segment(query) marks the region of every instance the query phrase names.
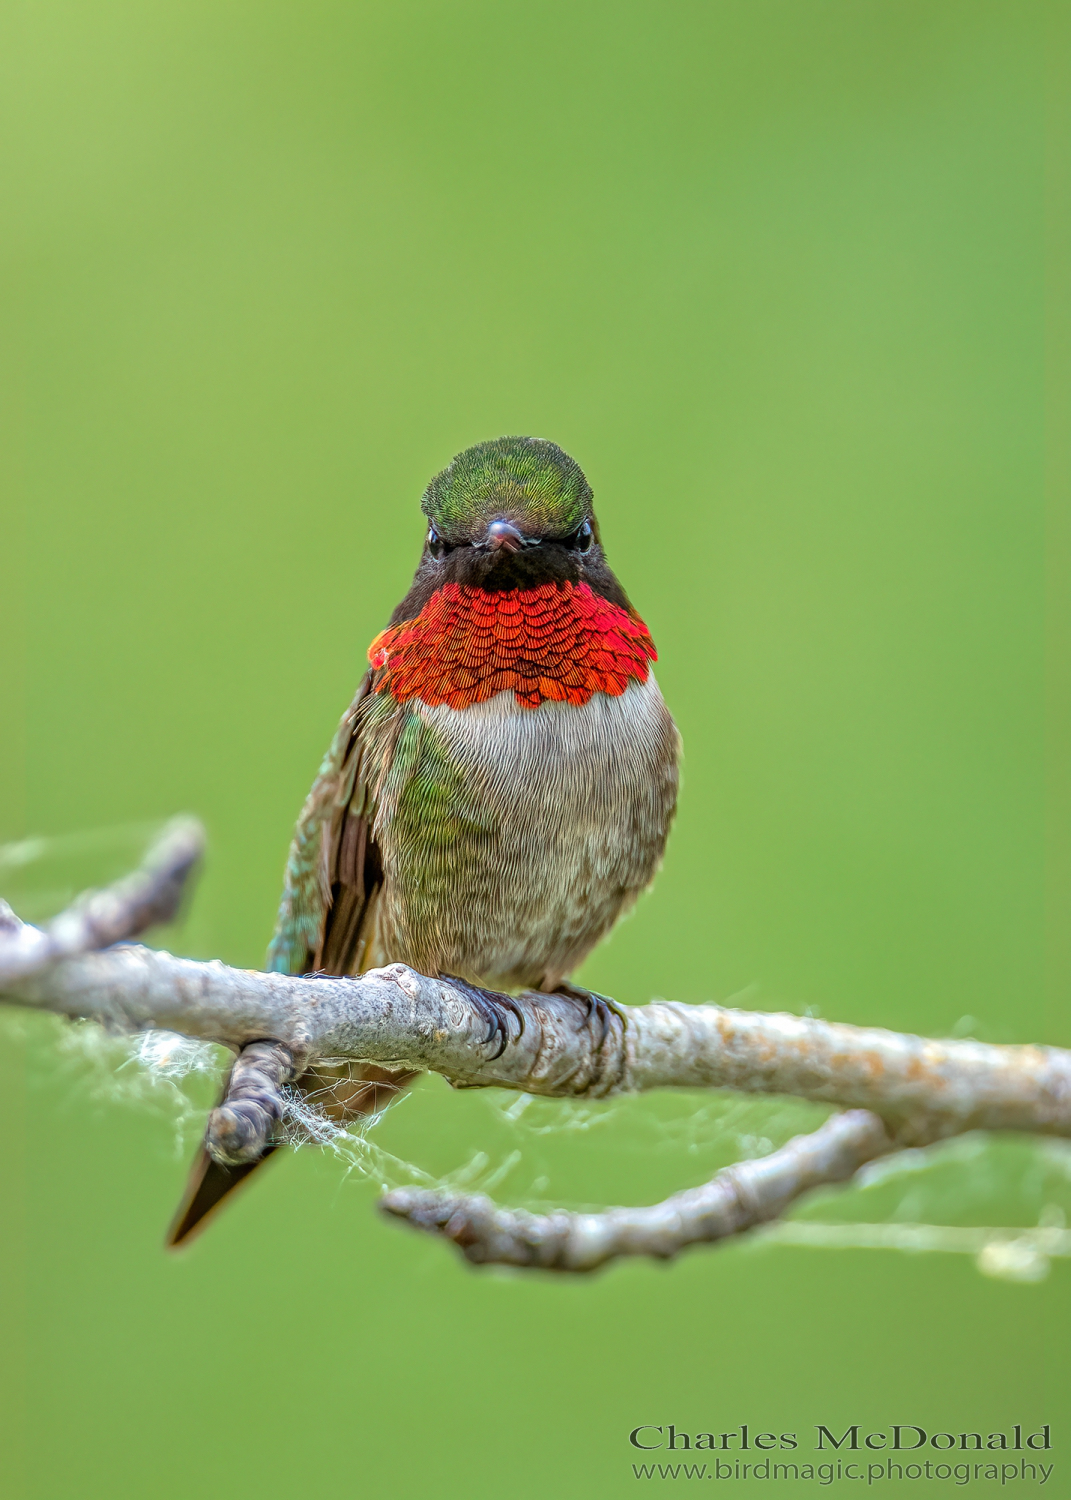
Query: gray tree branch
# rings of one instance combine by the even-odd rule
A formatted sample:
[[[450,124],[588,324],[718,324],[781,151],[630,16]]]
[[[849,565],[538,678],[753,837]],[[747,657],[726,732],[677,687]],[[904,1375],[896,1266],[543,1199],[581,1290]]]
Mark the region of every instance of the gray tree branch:
[[[282,1087],[294,1077],[292,1055],[283,1043],[264,1041],[247,1044],[239,1054],[230,1073],[222,1102],[210,1113],[205,1140],[207,1151],[218,1163],[235,1166],[258,1160],[272,1140],[276,1126],[283,1113]]]
[[[0,988],[38,973],[61,959],[100,949],[131,938],[153,926],[168,922],[175,916],[187,881],[203,854],[205,841],[202,826],[192,818],[178,818],[169,823],[137,871],[102,891],[87,893],[43,929],[21,922],[5,902],[0,901]]]
[[[713,1242],[743,1232],[779,1216],[802,1194],[815,1187],[847,1180],[866,1162],[895,1148],[879,1118],[866,1110],[855,1110],[834,1115],[811,1134],[797,1136],[765,1158],[741,1162],[721,1171],[707,1184],[675,1195],[654,1206],[611,1209],[596,1213],[555,1212],[546,1216],[497,1207],[486,1196],[459,1196],[413,1188],[392,1190],[381,1199],[382,1209],[418,1228],[449,1238],[475,1264],[501,1263],[531,1269],[580,1272],[593,1270],[616,1257],[634,1255],[670,1258],[692,1244]]]
[[[458,1087],[497,1086],[554,1097],[600,1097],[655,1088],[719,1088],[793,1095],[850,1111],[761,1161],[732,1167],[706,1185],[651,1208],[610,1210],[608,1214],[532,1216],[495,1209],[485,1200],[406,1192],[388,1196],[386,1210],[461,1243],[470,1259],[582,1269],[623,1253],[670,1254],[687,1243],[718,1238],[776,1215],[798,1194],[819,1183],[841,1181],[870,1156],[983,1127],[1071,1135],[1071,1052],[1059,1048],[942,1041],[809,1018],[658,1001],[634,1008],[580,993],[497,995],[452,979],[424,976],[399,963],[353,978],[281,975],[180,958],[140,946],[109,947],[171,916],[203,844],[196,824],[174,823],[135,876],[82,901],[43,930],[21,923],[8,908],[0,916],[0,999],[128,1031],[159,1028],[226,1045],[241,1053],[226,1101],[210,1121],[209,1145],[222,1160],[253,1160],[271,1135],[283,1083],[315,1062],[353,1060],[398,1069],[438,1072]]]
[[[1071,1135],[1071,1051],[1042,1046],[1002,1046],[964,1040],[937,1040],[809,1018],[656,1001],[644,1006],[586,1006],[571,994],[526,993],[500,998],[449,979],[430,978],[397,963],[352,979],[318,975],[295,976],[240,969],[132,945],[56,961],[28,977],[3,981],[2,997],[9,1001],[130,1031],[161,1028],[238,1048],[267,1037],[286,1044],[299,1071],[317,1059],[353,1059],[395,1068],[438,1072],[458,1086],[498,1086],[554,1097],[600,1096],[658,1088],[721,1088],[790,1095],[849,1108],[869,1108],[887,1121],[902,1146],[981,1127]],[[500,1027],[490,1036],[488,1009],[500,1004]]]

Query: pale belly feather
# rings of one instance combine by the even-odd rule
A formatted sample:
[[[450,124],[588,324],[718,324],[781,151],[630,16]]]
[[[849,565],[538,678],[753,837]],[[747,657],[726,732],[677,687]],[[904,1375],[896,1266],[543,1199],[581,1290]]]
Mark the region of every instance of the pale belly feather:
[[[447,795],[426,795],[419,815],[406,816],[404,794],[375,829],[383,860],[384,884],[377,906],[375,948],[381,959],[402,959],[421,969],[452,973],[499,988],[558,985],[653,878],[661,859],[676,800],[679,739],[652,673],[645,683],[633,682],[620,697],[596,694],[582,707],[548,701],[534,709],[519,707],[511,691],[462,710],[411,704],[431,733],[440,772],[444,759],[451,772]],[[411,785],[437,774],[432,766],[416,767]]]

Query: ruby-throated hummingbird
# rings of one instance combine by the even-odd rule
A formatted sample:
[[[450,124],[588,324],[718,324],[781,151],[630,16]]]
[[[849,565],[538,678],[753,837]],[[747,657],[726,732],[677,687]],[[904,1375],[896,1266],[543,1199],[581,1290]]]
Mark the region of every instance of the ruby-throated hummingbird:
[[[653,878],[662,856],[677,797],[679,737],[650,668],[657,655],[649,634],[605,560],[588,484],[579,466],[554,443],[527,437],[505,437],[466,449],[428,485],[421,505],[430,525],[412,586],[368,651],[370,664],[329,748],[296,826],[268,967],[279,972],[351,975],[396,961],[499,991],[558,988]],[[375,1111],[412,1075],[346,1064],[306,1071],[296,1086],[336,1120]],[[169,1239],[179,1244],[256,1165],[222,1166],[202,1151]]]

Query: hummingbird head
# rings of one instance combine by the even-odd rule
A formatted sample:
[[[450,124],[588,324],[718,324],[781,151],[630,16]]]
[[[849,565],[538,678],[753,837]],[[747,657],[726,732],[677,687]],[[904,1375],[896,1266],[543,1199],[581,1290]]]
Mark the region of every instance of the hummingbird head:
[[[375,692],[460,710],[510,690],[525,709],[549,700],[580,705],[597,693],[620,696],[633,681],[645,683],[656,652],[648,632],[604,558],[592,504],[592,491],[577,463],[553,443],[530,437],[503,437],[467,448],[430,482],[421,504],[430,526],[412,585],[368,650]]]
[[[421,595],[448,582],[494,590],[535,587],[543,583],[587,580],[610,597],[622,593],[603,558],[591,489],[579,465],[555,443],[533,437],[506,437],[475,444],[458,455],[426,488],[421,506],[430,523],[414,587]]]

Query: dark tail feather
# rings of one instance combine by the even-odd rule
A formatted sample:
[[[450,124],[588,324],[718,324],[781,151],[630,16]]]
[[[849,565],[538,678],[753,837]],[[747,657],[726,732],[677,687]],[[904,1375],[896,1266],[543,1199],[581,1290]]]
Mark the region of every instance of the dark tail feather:
[[[233,1192],[242,1185],[255,1170],[262,1165],[277,1148],[271,1144],[257,1161],[234,1166],[223,1166],[213,1160],[202,1145],[191,1170],[186,1190],[165,1242],[168,1248],[177,1248],[187,1243],[205,1224],[208,1219]]]

